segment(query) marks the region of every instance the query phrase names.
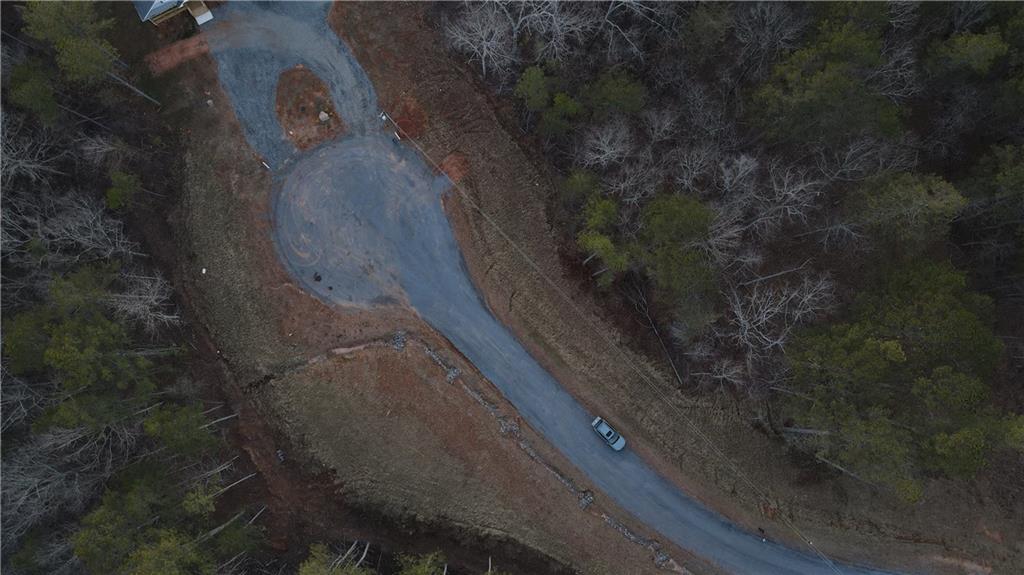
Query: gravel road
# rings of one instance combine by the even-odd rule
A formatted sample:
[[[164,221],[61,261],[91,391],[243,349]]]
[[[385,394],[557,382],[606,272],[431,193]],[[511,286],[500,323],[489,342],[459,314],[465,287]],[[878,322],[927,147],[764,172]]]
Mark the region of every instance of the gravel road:
[[[571,460],[594,485],[665,538],[734,573],[779,574],[882,573],[849,565],[830,565],[809,550],[794,550],[745,532],[693,500],[653,470],[630,449],[613,453],[589,427],[592,416],[526,352],[510,331],[492,316],[471,282],[441,202],[451,183],[433,172],[413,147],[395,140],[389,127],[380,121],[373,87],[347,48],[327,26],[327,5],[304,3],[279,4],[232,2],[216,9],[216,19],[205,32],[218,65],[222,85],[231,98],[250,145],[267,160],[275,174],[274,231],[279,254],[287,269],[304,288],[326,301],[341,305],[407,305],[454,344],[516,407],[525,420]],[[348,130],[344,136],[301,154],[285,137],[274,113],[275,86],[280,73],[301,63],[325,81]],[[601,414],[614,423],[615,414]]]

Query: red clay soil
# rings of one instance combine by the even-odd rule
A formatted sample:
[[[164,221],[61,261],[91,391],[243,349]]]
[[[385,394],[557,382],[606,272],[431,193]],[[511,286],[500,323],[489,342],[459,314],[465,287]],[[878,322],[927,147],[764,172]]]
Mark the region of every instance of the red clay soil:
[[[454,152],[445,157],[440,166],[442,171],[454,182],[458,183],[469,173],[469,165],[468,160],[464,154]]]
[[[276,113],[288,139],[300,150],[306,150],[335,137],[343,132],[344,124],[336,112],[328,90],[324,82],[311,71],[301,64],[282,73],[277,86],[276,99]],[[326,121],[320,120],[321,111],[328,115]]]
[[[155,76],[159,76],[177,67],[183,63],[191,60],[209,52],[209,45],[203,35],[198,35],[168,45],[150,54],[145,57],[146,62],[151,71]]]
[[[416,99],[409,95],[404,95],[397,104],[390,105],[386,105],[386,109],[392,110],[391,115],[398,126],[404,135],[409,137],[416,138],[424,134],[428,123],[426,112]]]

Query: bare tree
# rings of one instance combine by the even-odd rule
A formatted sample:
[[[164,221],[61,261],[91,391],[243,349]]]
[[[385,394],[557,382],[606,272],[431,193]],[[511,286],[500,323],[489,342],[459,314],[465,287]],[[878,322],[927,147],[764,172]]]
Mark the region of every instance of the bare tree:
[[[551,0],[538,1],[540,2],[506,3],[502,6],[509,14],[510,19],[514,19],[510,11],[518,10],[522,13],[521,21],[526,30],[543,40],[537,44],[537,59],[564,62],[575,49],[584,42],[586,37],[600,25],[600,16],[589,3],[568,3]]]
[[[510,77],[519,59],[517,46],[518,30],[515,26],[523,22],[510,20],[509,13],[502,5],[496,2],[465,3],[464,8],[456,18],[448,22],[444,27],[446,38],[452,48],[468,55],[470,60],[479,63],[482,75],[492,74],[504,82]]]
[[[649,155],[644,154],[626,161],[612,174],[603,180],[604,186],[610,193],[619,197],[624,204],[640,207],[657,192],[658,186],[663,180],[664,171],[660,165],[654,162]]]
[[[140,254],[138,246],[126,236],[121,222],[107,215],[101,205],[91,198],[72,194],[56,195],[52,193],[23,193],[16,190],[4,194],[0,220],[0,245],[5,264],[2,286],[5,305],[18,305],[45,293],[54,275],[70,265],[116,256],[126,260]]]
[[[765,358],[772,350],[784,348],[794,327],[801,323],[809,321],[831,308],[834,300],[834,283],[828,275],[804,275],[799,282],[770,285],[760,281],[747,282],[751,289],[745,292],[737,286],[730,287],[726,294],[730,314],[728,330],[718,332],[719,336],[730,339],[739,345],[747,355],[749,364]]]
[[[586,167],[606,169],[614,165],[623,163],[636,149],[636,141],[632,130],[624,118],[617,116],[597,126],[591,128],[586,131],[577,152],[578,162]]]
[[[866,237],[855,223],[838,220],[831,220],[823,226],[797,235],[796,237],[804,237],[810,235],[817,235],[822,249],[826,251],[860,246]]]
[[[722,266],[733,260],[737,251],[741,245],[744,229],[741,214],[726,207],[716,208],[716,216],[710,227],[709,232],[700,247],[717,265]]]
[[[15,49],[10,46],[6,43],[0,45],[0,79],[5,84],[7,83],[12,66],[21,60],[21,55],[16,53]]]
[[[887,46],[883,54],[885,58],[885,63],[877,69],[871,72],[866,80],[875,92],[888,98],[894,102],[899,103],[918,94],[922,89],[917,70],[917,60],[915,54],[915,47],[909,43],[903,43],[892,46]]]
[[[734,33],[741,46],[740,61],[744,62],[747,70],[756,78],[762,77],[779,55],[792,49],[804,28],[804,20],[797,16],[791,5],[774,2],[758,2],[749,4],[738,10],[735,22]]]
[[[0,278],[0,288],[4,305],[12,309],[30,303],[46,293],[48,287],[53,278],[51,270],[40,268],[28,268],[23,272],[13,273],[9,275],[3,274]]]
[[[4,432],[22,425],[46,408],[55,404],[58,398],[55,387],[52,383],[46,382],[31,383],[22,378],[16,377],[10,374],[5,367],[0,367],[0,375],[2,375],[2,385],[0,385],[0,412],[2,412],[2,425],[0,431]]]
[[[709,390],[725,391],[746,388],[748,380],[747,371],[741,363],[731,358],[723,357],[717,359],[712,363],[707,371],[695,372],[691,374],[702,388]]]
[[[4,479],[0,496],[3,533],[3,548],[7,551],[35,526],[59,516],[80,513],[101,488],[105,480],[116,471],[133,451],[141,431],[137,425],[111,425],[96,431],[83,428],[67,429],[57,428],[33,435],[23,444],[17,447],[4,461]]]
[[[605,60],[609,63],[617,63],[632,60],[644,61],[643,45],[648,34],[653,31],[667,32],[668,28],[665,24],[670,18],[670,7],[653,3],[647,3],[636,0],[613,0],[605,5],[605,10],[598,31],[603,35],[605,42]]]
[[[94,166],[104,166],[113,169],[118,169],[125,161],[130,159],[135,155],[135,151],[118,138],[99,135],[84,135],[76,141],[78,150],[82,158]]]
[[[75,534],[77,525],[71,522],[56,526],[49,525],[31,547],[24,546],[18,551],[22,554],[30,554],[32,564],[35,572],[46,573],[52,575],[80,575],[85,573],[84,566],[75,554],[72,538]],[[24,573],[12,568],[10,573]]]
[[[943,104],[941,113],[935,114],[932,126],[925,140],[925,145],[931,153],[944,158],[956,158],[964,152],[963,146],[959,144],[960,136],[974,127],[980,114],[984,112],[981,95],[977,89],[967,84],[949,93]]]
[[[686,329],[679,330],[677,325],[671,324],[669,331],[674,344],[684,349],[684,354],[691,362],[706,362],[711,360],[716,355],[718,347],[715,334],[713,330],[706,330],[698,339],[691,341],[693,335]]]
[[[955,3],[952,13],[952,24],[954,34],[965,32],[986,21],[989,17],[989,9],[987,3],[972,1],[962,0]]]
[[[819,275],[804,274],[795,289],[789,313],[790,321],[797,324],[812,321],[832,309],[835,301],[835,283],[829,274],[824,273]]]
[[[749,357],[757,358],[762,357],[770,350],[783,347],[787,340],[788,332],[783,321],[787,307],[792,296],[785,290],[772,287],[766,287],[761,284],[755,284],[749,294],[744,294],[735,288],[730,288],[726,295],[730,314],[729,319],[730,330],[720,335],[731,339],[741,346]]]
[[[0,213],[0,254],[9,261],[13,260],[16,262],[28,254],[28,244],[38,230],[42,217],[38,202],[33,202],[27,195],[5,190]]]
[[[639,203],[622,203],[619,208],[617,228],[622,239],[626,241],[631,241],[636,239],[643,228],[642,211],[643,206]]]
[[[900,31],[912,29],[919,22],[920,18],[919,6],[920,2],[915,1],[897,0],[893,0],[888,3],[889,13],[889,22],[893,29]]]
[[[679,118],[680,114],[677,110],[671,107],[662,107],[645,110],[642,115],[643,123],[652,142],[661,142],[671,139],[674,135],[678,128]]]
[[[719,161],[716,185],[722,195],[730,197],[741,197],[751,193],[755,185],[760,164],[756,158],[746,154],[741,154]]]
[[[697,82],[689,82],[683,89],[682,97],[688,122],[695,138],[699,141],[708,141],[720,147],[727,147],[725,143],[732,140],[734,136],[734,129],[723,104],[726,100],[723,94],[713,94],[711,90]]]
[[[156,333],[159,328],[180,323],[180,317],[173,310],[170,305],[172,290],[168,282],[160,275],[148,275],[132,272],[121,272],[120,277],[122,288],[118,291],[105,294],[103,298],[104,303],[119,317],[125,320],[137,322],[150,334]]]
[[[42,223],[39,230],[40,238],[47,251],[49,261],[69,263],[99,259],[107,259],[115,256],[137,257],[142,255],[138,246],[127,237],[121,222],[107,215],[99,203],[88,197],[71,193],[60,196],[46,198],[48,216]]]
[[[84,567],[80,559],[75,555],[72,537],[76,531],[71,527],[66,525],[64,528],[50,530],[44,542],[39,545],[33,557],[37,565],[52,575],[77,575],[84,572]]]
[[[755,244],[746,246],[738,253],[737,253],[733,260],[725,269],[738,277],[748,275],[759,269],[764,265],[765,255],[762,247]]]
[[[748,205],[752,217],[747,226],[755,235],[763,239],[771,238],[783,224],[800,221],[805,222],[810,212],[816,204],[816,200],[822,189],[822,182],[810,178],[806,172],[794,167],[783,167],[779,161],[773,161],[768,166],[769,186],[757,188],[741,200]]]
[[[896,172],[912,170],[918,163],[917,143],[910,137],[906,137],[896,142],[878,139],[870,136],[865,136],[849,142],[842,150],[819,149],[816,156],[817,169],[828,181],[860,181],[886,171]]]
[[[65,153],[56,147],[56,138],[50,130],[40,128],[26,129],[24,119],[21,115],[0,109],[0,165],[0,180],[5,186],[16,178],[22,177],[34,182],[45,182],[51,177],[61,173],[56,166]]]
[[[37,194],[8,186],[3,190],[2,205],[0,205],[0,251],[4,264],[0,287],[5,308],[12,308],[27,303],[37,296],[44,294],[54,271],[53,267],[40,265],[46,254],[41,254],[39,248],[45,246],[38,241],[40,228],[46,216],[43,211],[46,205],[45,201],[39,201]]]
[[[718,164],[717,160],[718,152],[712,145],[706,143],[684,148],[674,153],[675,159],[674,180],[676,185],[683,191],[704,196],[712,191],[711,181],[715,176],[715,171]]]

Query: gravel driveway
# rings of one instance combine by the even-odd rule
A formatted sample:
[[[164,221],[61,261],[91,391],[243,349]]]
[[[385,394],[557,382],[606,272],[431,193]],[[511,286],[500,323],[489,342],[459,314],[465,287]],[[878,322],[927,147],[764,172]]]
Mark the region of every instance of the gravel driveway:
[[[327,5],[304,3],[279,4],[232,2],[217,9],[217,18],[206,32],[224,88],[231,98],[250,145],[262,155],[276,174],[274,238],[284,265],[304,288],[326,301],[340,305],[407,305],[454,344],[514,405],[525,420],[571,460],[593,484],[644,523],[682,547],[735,573],[773,574],[879,573],[852,566],[828,564],[813,554],[781,546],[741,530],[693,500],[658,474],[627,447],[624,452],[612,452],[589,427],[592,417],[525,350],[510,332],[491,315],[471,282],[441,203],[451,183],[431,170],[413,147],[397,141],[380,118],[373,87],[346,47],[327,26]],[[324,80],[348,130],[342,138],[301,153],[285,138],[274,112],[275,87],[280,73],[300,63]],[[615,414],[602,414],[614,423]]]

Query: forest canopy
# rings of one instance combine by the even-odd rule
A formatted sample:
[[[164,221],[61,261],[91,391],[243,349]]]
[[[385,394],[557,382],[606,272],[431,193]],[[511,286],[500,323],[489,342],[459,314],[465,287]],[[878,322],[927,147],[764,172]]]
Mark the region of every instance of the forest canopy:
[[[811,456],[828,469],[889,489],[908,501],[918,500],[929,477],[971,477],[1002,452],[1022,449],[1021,390],[1021,324],[998,319],[1024,316],[1024,162],[1024,7],[1010,3],[465,3],[445,11],[445,36],[494,89],[519,103],[518,118],[563,181],[548,211],[598,292],[612,299],[647,290],[654,335],[671,334],[666,359],[679,369],[679,387],[698,393],[728,393],[791,449]]]

